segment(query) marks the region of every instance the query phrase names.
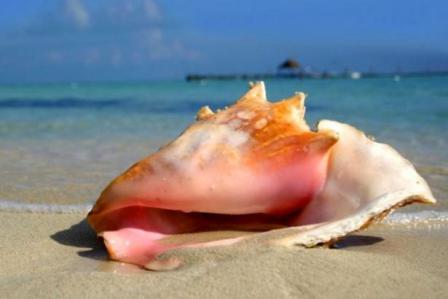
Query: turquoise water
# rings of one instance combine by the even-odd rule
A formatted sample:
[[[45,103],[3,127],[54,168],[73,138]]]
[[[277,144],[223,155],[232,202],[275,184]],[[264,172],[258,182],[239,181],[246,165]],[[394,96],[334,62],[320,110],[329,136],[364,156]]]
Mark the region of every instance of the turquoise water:
[[[20,202],[41,203],[84,203],[93,201],[106,183],[135,161],[145,156],[179,134],[194,117],[197,110],[205,104],[217,109],[230,104],[247,90],[247,83],[242,81],[219,82],[215,81],[191,83],[179,81],[95,84],[91,83],[0,86],[0,199]],[[307,120],[310,125],[321,119],[332,119],[352,124],[375,137],[378,141],[390,143],[414,163],[430,184],[443,209],[448,206],[448,77],[412,78],[395,81],[390,79],[332,80],[274,80],[266,82],[269,99],[278,99],[289,96],[295,91],[303,91],[308,94],[307,105]]]

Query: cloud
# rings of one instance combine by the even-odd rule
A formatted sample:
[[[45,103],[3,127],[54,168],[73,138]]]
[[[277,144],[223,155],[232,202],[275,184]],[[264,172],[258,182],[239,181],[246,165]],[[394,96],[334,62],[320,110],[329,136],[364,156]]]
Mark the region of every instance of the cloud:
[[[188,46],[182,38],[182,28],[171,26],[174,21],[167,15],[159,4],[153,0],[109,0],[105,1],[65,0],[50,11],[46,12],[31,20],[21,28],[13,28],[8,33],[0,31],[0,64],[12,69],[21,70],[26,70],[26,76],[30,76],[34,73],[40,73],[42,69],[51,72],[49,76],[60,78],[62,72],[71,72],[82,77],[94,77],[96,73],[100,80],[105,72],[109,76],[118,76],[131,74],[134,69],[138,68],[151,77],[150,71],[157,77],[156,69],[162,65],[168,74],[170,66],[172,73],[181,72],[178,66],[199,59],[200,55],[198,51]]]
[[[152,0],[145,0],[143,3],[144,10],[148,18],[154,20],[158,20],[162,18],[162,15],[159,7],[156,2],[155,2]]]
[[[189,49],[183,45],[184,44],[177,39],[169,38],[165,37],[164,32],[159,29],[149,29],[140,33],[137,37],[140,41],[141,46],[144,51],[144,56],[152,60],[164,60],[169,59],[173,57],[183,57],[186,59],[194,59],[200,56],[199,52],[195,50]]]
[[[99,63],[101,61],[102,57],[100,49],[92,48],[86,50],[84,55],[83,58],[83,62],[88,65],[93,64]]]
[[[112,65],[117,66],[118,66],[122,63],[123,57],[123,56],[122,52],[118,49],[113,49],[111,53],[111,57],[110,58]]]
[[[79,0],[65,0],[64,3],[65,14],[77,27],[82,28],[89,26],[90,21],[90,17],[89,13],[82,2]]]
[[[56,64],[63,62],[64,58],[64,54],[63,53],[59,51],[52,50],[48,52],[47,56],[49,61]]]

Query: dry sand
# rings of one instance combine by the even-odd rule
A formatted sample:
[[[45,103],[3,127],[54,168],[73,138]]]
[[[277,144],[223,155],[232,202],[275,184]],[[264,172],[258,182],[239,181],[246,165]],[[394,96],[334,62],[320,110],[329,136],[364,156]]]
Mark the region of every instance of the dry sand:
[[[340,241],[338,249],[316,248],[312,249],[296,248],[284,248],[262,244],[250,243],[236,246],[202,249],[182,249],[166,254],[178,256],[185,261],[184,268],[169,272],[154,272],[144,271],[134,266],[108,261],[104,248],[83,220],[83,214],[33,214],[0,212],[0,298],[109,298],[138,297],[157,298],[378,298],[446,298],[448,294],[448,227],[413,229],[378,225]]]

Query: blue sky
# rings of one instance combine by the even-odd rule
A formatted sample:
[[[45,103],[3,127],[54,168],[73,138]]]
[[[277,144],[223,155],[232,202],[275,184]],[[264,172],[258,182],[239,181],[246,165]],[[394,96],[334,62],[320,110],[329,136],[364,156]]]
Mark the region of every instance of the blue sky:
[[[422,70],[448,70],[448,2],[443,0],[418,1],[414,0],[344,0],[334,1],[312,0],[241,1],[229,0],[199,1],[171,0],[67,0],[55,1],[33,0],[0,1],[0,83],[25,82],[119,80],[136,80],[181,78],[188,72],[212,73],[255,72],[271,72],[283,58],[292,57],[317,70],[340,70],[347,69],[362,70],[393,71],[398,68],[405,71]]]

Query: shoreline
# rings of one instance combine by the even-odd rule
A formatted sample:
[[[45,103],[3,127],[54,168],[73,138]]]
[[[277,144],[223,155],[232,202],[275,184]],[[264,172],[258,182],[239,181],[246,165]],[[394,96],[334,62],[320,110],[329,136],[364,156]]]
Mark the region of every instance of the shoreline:
[[[102,244],[84,221],[85,214],[38,214],[14,212],[0,212],[0,236],[2,240],[0,251],[2,266],[0,270],[0,293],[6,297],[65,297],[120,297],[124,295],[191,298],[200,297],[214,297],[267,298],[275,296],[281,298],[295,298],[301,296],[320,298],[334,297],[338,298],[355,297],[371,298],[386,297],[421,297],[442,298],[448,291],[448,242],[447,237],[448,227],[446,223],[438,226],[409,228],[404,225],[377,225],[348,237],[337,243],[337,249],[319,248],[287,248],[251,242],[234,246],[203,249],[181,249],[168,252],[164,255],[176,255],[186,262],[181,269],[169,272],[149,272],[133,266],[107,260],[107,254]]]

